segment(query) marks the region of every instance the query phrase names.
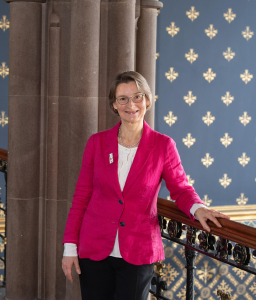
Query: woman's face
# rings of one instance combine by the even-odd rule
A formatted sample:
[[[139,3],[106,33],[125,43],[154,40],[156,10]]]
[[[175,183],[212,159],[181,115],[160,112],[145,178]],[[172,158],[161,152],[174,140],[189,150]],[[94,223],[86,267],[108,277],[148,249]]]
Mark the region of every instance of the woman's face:
[[[142,101],[138,103],[134,103],[131,98],[129,98],[129,102],[127,104],[123,105],[119,104],[116,100],[113,104],[114,108],[117,109],[118,112],[121,118],[122,122],[132,123],[141,122],[143,121],[145,113],[146,113],[146,107],[150,105],[150,101],[144,96]],[[120,96],[125,96],[129,97],[133,96],[138,93],[141,93],[138,89],[135,82],[130,82],[128,83],[122,83],[117,86],[116,93],[116,98]]]

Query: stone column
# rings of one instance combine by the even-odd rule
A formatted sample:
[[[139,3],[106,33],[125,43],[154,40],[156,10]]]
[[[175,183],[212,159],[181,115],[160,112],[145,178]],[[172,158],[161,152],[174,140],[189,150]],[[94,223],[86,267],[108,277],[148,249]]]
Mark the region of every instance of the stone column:
[[[157,21],[157,9],[162,8],[163,3],[156,0],[141,0],[141,7],[140,16],[138,22],[137,41],[136,64],[136,71],[140,73],[145,77],[149,84],[151,88],[153,96],[153,101],[151,109],[146,112],[145,118],[146,122],[154,129],[154,117],[155,109],[154,111],[155,102],[154,104],[155,88],[155,75],[156,53],[156,43]]]
[[[108,35],[107,42],[108,40],[107,51],[107,81],[105,99],[105,104],[107,108],[103,108],[103,103],[101,103],[100,111],[104,109],[106,117],[105,126],[102,126],[102,130],[111,128],[121,119],[111,111],[110,112],[108,101],[108,94],[111,82],[118,73],[129,70],[135,70],[135,12],[136,0],[109,0],[108,5]]]
[[[8,215],[7,229],[8,233],[7,250],[7,271],[6,300],[33,300],[38,298],[38,246],[39,240],[38,236],[39,202],[40,145],[40,96],[41,74],[41,21],[42,5],[40,1],[32,2],[15,1],[10,3],[10,39],[9,62],[10,71],[9,82],[9,123],[8,148],[9,152],[8,177],[8,193],[7,197]]]
[[[70,89],[69,112],[69,170],[68,197],[67,213],[71,205],[79,172],[81,167],[83,152],[87,141],[90,136],[98,131],[98,101],[99,79],[99,50],[100,28],[100,0],[73,0],[71,3],[71,36],[70,69]],[[67,299],[80,299],[80,289],[78,283],[78,277],[76,274],[74,284],[67,283]]]

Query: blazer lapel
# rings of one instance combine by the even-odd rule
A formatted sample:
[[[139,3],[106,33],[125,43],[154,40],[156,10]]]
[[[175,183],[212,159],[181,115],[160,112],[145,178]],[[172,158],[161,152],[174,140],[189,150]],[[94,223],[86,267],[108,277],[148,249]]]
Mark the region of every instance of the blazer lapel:
[[[119,123],[107,132],[105,143],[104,157],[107,173],[107,177],[108,175],[110,185],[113,186],[117,193],[120,198],[122,198],[122,194],[119,183],[118,176],[118,143],[117,136],[119,127],[121,122],[119,122]],[[113,160],[111,163],[111,155]]]
[[[129,189],[143,168],[147,163],[148,160],[151,155],[151,148],[153,147],[154,143],[154,136],[153,131],[148,124],[144,121],[143,132],[135,157],[130,170],[123,190],[123,194],[125,194]]]

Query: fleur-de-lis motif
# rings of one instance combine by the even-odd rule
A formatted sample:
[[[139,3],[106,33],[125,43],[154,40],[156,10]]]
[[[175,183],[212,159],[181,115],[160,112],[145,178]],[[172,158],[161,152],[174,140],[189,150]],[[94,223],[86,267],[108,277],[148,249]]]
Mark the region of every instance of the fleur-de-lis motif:
[[[248,157],[247,158],[246,153],[242,153],[242,156],[238,158],[238,162],[244,167],[245,165],[249,163],[250,159],[250,157]]]
[[[205,32],[207,36],[211,39],[216,36],[216,35],[218,32],[218,30],[214,29],[213,24],[210,24],[208,29],[205,29]]]
[[[168,116],[165,116],[164,119],[167,124],[169,124],[170,128],[171,126],[171,125],[175,123],[177,120],[177,116],[174,116],[172,111],[170,111]]]
[[[192,23],[199,15],[199,12],[196,11],[194,6],[192,6],[190,10],[191,11],[186,11],[186,15],[187,15],[190,20],[191,18]]]
[[[170,71],[165,73],[165,77],[166,76],[169,81],[170,79],[170,82],[174,81],[178,76],[179,74],[174,71],[174,68],[170,68]]]
[[[224,103],[228,106],[234,99],[234,97],[230,95],[230,93],[231,92],[227,91],[225,96],[222,96],[221,99],[223,102]]]
[[[186,175],[186,176],[188,180],[188,184],[191,186],[193,186],[193,185],[195,181],[196,180],[194,180],[189,176],[191,175]]]
[[[204,261],[204,267],[201,267],[201,270],[196,269],[196,275],[199,275],[199,279],[203,281],[204,281],[205,285],[207,282],[207,280],[211,279],[213,276],[213,274],[216,274],[216,268],[211,269],[210,265],[209,267],[208,264],[209,262],[208,261]]]
[[[195,96],[193,96],[192,91],[188,91],[188,95],[183,97],[183,98],[188,105],[191,106],[191,104],[192,104],[196,101],[197,97]]]
[[[212,202],[212,200],[210,199],[208,199],[208,195],[204,195],[204,198],[202,200],[207,207],[209,207]]]
[[[4,79],[8,74],[9,76],[9,68],[7,67],[5,62],[2,62],[2,66],[0,66],[0,77],[1,75]]]
[[[159,56],[159,53],[156,53],[156,60]]]
[[[198,58],[198,53],[197,55],[194,51],[194,49],[190,49],[189,53],[186,53],[185,56],[187,59],[191,64]]]
[[[179,32],[180,28],[175,26],[175,22],[171,22],[171,23],[170,27],[166,27],[167,32],[173,37]]]
[[[5,33],[5,30],[9,28],[10,27],[10,23],[5,15],[3,15],[1,20],[0,21],[0,27]]]
[[[251,121],[251,117],[247,115],[247,112],[244,112],[242,116],[239,117],[240,122],[245,126]]]
[[[211,158],[209,152],[208,154],[207,152],[205,157],[201,159],[201,161],[203,164],[204,165],[208,168],[214,161],[214,158]]]
[[[229,8],[227,13],[224,13],[223,15],[226,20],[230,23],[235,19],[236,15],[236,14],[233,13],[231,8]]]
[[[155,103],[158,98],[158,95],[155,95]]]
[[[223,52],[223,54],[224,58],[228,60],[228,62],[232,59],[234,58],[235,54],[235,52],[232,52],[231,48],[229,46],[226,51],[227,52]]]
[[[208,110],[206,116],[202,117],[202,119],[206,125],[207,123],[208,127],[211,123],[212,124],[215,119],[215,117],[213,116],[211,116],[211,112],[209,111]]]
[[[238,204],[239,205],[246,205],[247,201],[248,203],[248,198],[245,198],[244,193],[241,193],[240,198],[237,198],[236,201]]]
[[[233,138],[229,137],[228,133],[225,133],[225,134],[223,138],[220,138],[221,143],[227,148],[227,146],[229,146],[233,140]]]
[[[8,124],[8,117],[5,116],[5,112],[3,111],[1,111],[0,124],[1,126],[2,124],[2,128],[3,127]]]
[[[229,185],[231,185],[229,184],[233,181],[232,180],[230,177],[229,179],[226,173],[225,175],[224,173],[223,178],[219,179],[220,184],[225,188]]]
[[[253,75],[249,73],[250,72],[246,69],[244,74],[241,74],[240,77],[246,84],[251,81],[251,80],[253,77]]]
[[[251,29],[249,28],[251,27],[247,26],[245,31],[242,31],[242,34],[244,38],[248,41],[254,34],[254,32],[249,30]]]
[[[161,9],[157,9],[157,17],[159,15],[161,11],[159,10]]]
[[[214,81],[215,76],[216,78],[216,73],[213,73],[213,72],[211,68],[208,68],[208,70],[205,74],[204,72],[203,75],[205,79],[206,80],[210,83],[213,79]]]
[[[184,137],[182,140],[185,145],[189,148],[195,143],[196,139],[192,137],[191,133],[188,133],[185,139]]]

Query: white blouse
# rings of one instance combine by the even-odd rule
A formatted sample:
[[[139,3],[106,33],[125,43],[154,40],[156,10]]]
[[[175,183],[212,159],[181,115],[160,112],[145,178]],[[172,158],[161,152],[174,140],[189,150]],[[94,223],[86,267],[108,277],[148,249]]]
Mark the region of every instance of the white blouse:
[[[138,147],[131,148],[127,148],[119,144],[118,145],[118,174],[119,184],[122,192],[125,185],[126,180],[132,164]],[[64,252],[63,256],[77,256],[77,245],[73,243],[65,243],[64,246]],[[111,256],[119,258],[123,258],[122,257],[120,253],[118,235],[118,230],[117,230],[114,247],[110,255]],[[190,213],[194,216],[195,211],[200,207],[206,207],[202,204],[195,204],[190,208]]]

